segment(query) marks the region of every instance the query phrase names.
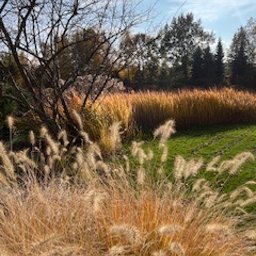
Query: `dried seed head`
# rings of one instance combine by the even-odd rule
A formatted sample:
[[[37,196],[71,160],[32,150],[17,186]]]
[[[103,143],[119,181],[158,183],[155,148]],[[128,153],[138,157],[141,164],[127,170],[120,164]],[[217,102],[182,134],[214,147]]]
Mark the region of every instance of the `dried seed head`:
[[[141,243],[142,239],[142,237],[139,230],[135,227],[126,224],[123,224],[119,225],[115,225],[111,227],[109,231],[112,237],[122,239],[124,236],[132,245]]]
[[[251,240],[256,241],[256,231],[254,230],[249,230],[245,232],[245,237]]]
[[[77,112],[76,110],[72,110],[74,111],[72,112],[74,120],[78,126],[80,130],[83,130],[83,123],[81,117]]]
[[[175,121],[173,120],[169,120],[164,124],[162,125],[154,131],[154,137],[160,137],[160,143],[165,143],[170,137],[170,136],[176,132],[175,129]]]
[[[8,127],[11,131],[13,129],[14,123],[14,118],[12,116],[8,116],[6,120],[7,122]]]
[[[59,153],[59,144],[55,141],[53,140],[49,134],[46,134],[45,137],[49,147],[50,147],[51,151],[54,155],[58,155]]]
[[[66,147],[69,143],[67,133],[65,130],[63,130],[59,132],[58,136],[58,140],[62,140],[63,142],[64,147]]]
[[[109,129],[110,133],[110,139],[112,151],[113,149],[114,151],[120,148],[121,146],[121,135],[120,137],[121,131],[120,133],[121,127],[121,122],[116,122],[112,124]]]
[[[217,169],[216,165],[217,165],[221,158],[220,156],[217,156],[213,158],[208,164],[206,168],[207,171],[216,171]]]
[[[192,188],[192,192],[197,191],[201,189],[202,184],[203,184],[207,181],[203,178],[199,178],[201,179],[197,179],[194,184]]]
[[[103,204],[107,197],[107,196],[104,192],[98,191],[94,189],[90,189],[87,193],[86,197],[85,199],[88,205],[88,207],[92,212],[93,214],[97,214],[102,208]]]
[[[167,161],[168,153],[168,148],[166,144],[160,143],[159,147],[163,149],[163,151],[161,157],[161,162],[163,163]]]
[[[29,134],[29,138],[31,145],[33,145],[34,146],[36,142],[35,135],[33,131],[30,131]]]
[[[43,126],[42,128],[41,126],[40,133],[40,137],[43,138],[44,138],[47,133],[48,135],[48,131],[47,128]]]
[[[88,133],[87,133],[83,131],[81,131],[80,134],[84,142],[89,144],[93,144],[89,137]]]
[[[227,225],[219,223],[214,223],[206,225],[205,229],[207,229],[205,230],[211,233],[230,233],[230,227]]]

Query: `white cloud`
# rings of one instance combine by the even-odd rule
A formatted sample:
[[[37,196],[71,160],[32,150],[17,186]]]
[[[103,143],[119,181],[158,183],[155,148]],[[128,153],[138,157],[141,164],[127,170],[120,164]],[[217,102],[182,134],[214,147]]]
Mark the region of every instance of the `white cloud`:
[[[236,17],[241,20],[245,16],[252,12],[254,10],[256,11],[256,0],[188,0],[180,10],[180,12],[193,12],[196,16],[208,21],[214,21],[221,17],[226,15]],[[184,2],[184,0],[169,0],[169,2],[172,6],[170,13],[173,15]]]

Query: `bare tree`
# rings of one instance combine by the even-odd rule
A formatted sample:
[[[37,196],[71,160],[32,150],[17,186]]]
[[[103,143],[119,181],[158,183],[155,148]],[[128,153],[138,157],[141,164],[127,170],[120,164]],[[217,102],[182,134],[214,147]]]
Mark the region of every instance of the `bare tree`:
[[[55,135],[65,126],[74,137],[79,136],[79,128],[73,118],[65,93],[74,83],[79,75],[88,75],[92,77],[89,88],[84,92],[84,97],[80,110],[82,114],[88,100],[95,101],[103,91],[112,75],[114,69],[122,68],[122,53],[117,50],[117,46],[120,39],[127,31],[139,23],[148,15],[148,11],[137,13],[138,2],[130,0],[4,0],[0,5],[0,49],[2,54],[10,54],[14,61],[21,79],[17,80],[1,61],[0,68],[5,71],[5,78],[15,90],[15,94],[8,94],[2,95],[14,100],[37,116],[41,122],[48,126],[49,130]],[[78,61],[74,60],[74,56],[79,57],[79,53],[74,55],[75,50],[82,44],[87,47],[86,53],[83,57],[82,64]],[[100,75],[104,78],[100,86],[95,93],[95,82]],[[61,76],[66,67],[72,67],[67,69],[65,76]],[[21,61],[21,57],[28,59],[25,64]]]

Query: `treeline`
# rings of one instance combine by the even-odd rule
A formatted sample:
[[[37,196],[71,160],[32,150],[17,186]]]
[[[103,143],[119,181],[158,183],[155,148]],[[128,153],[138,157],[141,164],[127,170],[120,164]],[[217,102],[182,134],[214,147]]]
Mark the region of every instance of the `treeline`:
[[[144,33],[133,34],[127,30],[115,48],[111,47],[112,55],[119,56],[114,64],[109,56],[110,42],[105,39],[104,32],[97,33],[91,28],[84,30],[77,30],[71,36],[63,38],[57,45],[57,50],[64,48],[68,45],[74,45],[66,48],[58,57],[58,65],[59,78],[65,80],[75,73],[80,76],[91,74],[107,74],[114,78],[122,79],[126,87],[136,90],[151,89],[158,90],[169,90],[186,87],[199,87],[203,88],[232,85],[256,90],[256,69],[255,65],[256,57],[256,21],[252,17],[245,27],[240,27],[233,37],[232,43],[228,49],[224,49],[221,38],[216,39],[214,34],[205,30],[200,20],[196,20],[191,12],[174,18],[172,22],[159,29],[155,36]],[[6,70],[20,80],[16,65],[11,54],[1,55],[1,61],[6,64]],[[41,76],[41,70],[35,65],[31,64],[31,60],[21,55],[20,59],[23,64],[33,70],[35,77]],[[0,79],[5,78],[4,69],[0,70]],[[45,57],[47,60],[47,45],[43,45]],[[44,79],[41,86],[47,86]],[[92,53],[95,45],[99,48]]]
[[[224,50],[224,47],[221,38],[216,39],[213,33],[210,33],[203,28],[200,20],[195,20],[194,15],[190,13],[173,19],[171,23],[160,29],[159,33],[154,37],[144,34],[140,34],[132,35],[128,33],[123,40],[125,46],[123,50],[127,53],[132,52],[135,54],[133,61],[128,67],[126,71],[126,83],[130,86],[136,89],[160,89],[169,90],[175,88],[189,87],[193,86],[205,88],[230,85],[245,88],[256,89],[256,69],[255,64],[256,42],[256,22],[253,18],[249,20],[245,27],[240,27],[233,37],[232,43],[229,48]]]

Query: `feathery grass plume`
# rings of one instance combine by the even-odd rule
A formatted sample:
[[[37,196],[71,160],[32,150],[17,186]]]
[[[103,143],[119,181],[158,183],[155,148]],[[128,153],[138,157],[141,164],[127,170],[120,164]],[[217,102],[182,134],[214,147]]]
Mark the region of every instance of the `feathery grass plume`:
[[[229,226],[224,224],[218,223],[210,223],[205,226],[206,231],[211,233],[215,233],[226,234],[231,232],[231,230]]]
[[[181,180],[183,176],[184,171],[186,167],[186,160],[181,156],[179,155],[175,157],[174,166],[174,176],[177,181]]]
[[[174,253],[178,256],[185,256],[185,250],[181,244],[177,242],[171,242],[168,249],[169,252]]]
[[[88,190],[86,196],[85,195],[85,200],[90,211],[94,214],[96,214],[101,211],[103,205],[106,199],[108,198],[105,192],[100,191],[93,188]]]
[[[84,132],[85,131],[80,131],[80,134],[85,143],[92,144],[94,143],[90,140],[88,133]]]
[[[97,159],[103,160],[102,159],[101,151],[99,147],[96,143],[91,143],[93,144],[90,144],[87,150],[86,155],[86,162],[88,163],[89,167],[93,169],[94,170],[96,170],[96,167]]]
[[[206,186],[205,185],[201,191],[199,191],[199,192],[196,199],[197,202],[202,203],[202,202],[205,203],[205,199],[207,202],[208,198],[208,197],[212,196],[214,193],[214,192],[210,187]]]
[[[138,151],[144,143],[143,141],[139,142],[133,141],[132,144],[131,150],[132,156],[137,156],[138,152]]]
[[[242,165],[250,160],[253,161],[255,160],[255,158],[253,154],[249,152],[245,152],[241,153],[235,156],[234,161],[237,164],[234,164],[234,165],[229,171],[230,174],[232,175],[236,174],[239,169],[240,169]]]
[[[99,174],[103,176],[104,175],[110,178],[111,176],[111,174],[110,169],[108,165],[102,161],[97,161],[96,164],[96,170],[97,170]]]
[[[69,144],[67,132],[65,130],[61,130],[58,135],[58,139],[60,142],[60,139],[63,143],[64,147],[65,147]]]
[[[170,136],[176,132],[175,127],[175,121],[173,120],[169,120],[164,124],[157,128],[154,132],[154,137],[160,137],[160,141],[161,143],[165,143],[170,137]]]
[[[21,163],[25,165],[27,169],[31,171],[35,169],[36,167],[37,169],[37,165],[36,162],[31,159],[27,154],[28,154],[28,150],[23,150],[16,153],[16,158],[18,161],[18,163]]]
[[[7,119],[7,124],[9,129],[12,130],[14,125],[14,118],[12,116],[8,116]]]
[[[8,128],[9,128],[9,137],[10,149],[12,152],[13,148],[13,132],[14,122],[14,118],[12,116],[8,116],[6,120]]]
[[[246,207],[252,205],[256,203],[256,194],[254,194],[254,196],[248,199],[244,200],[241,201],[240,206],[241,207]]]
[[[121,241],[125,238],[131,245],[140,244],[142,241],[142,236],[140,232],[136,227],[125,224],[121,224],[119,225],[114,225],[110,227],[109,232],[112,238],[121,239]]]
[[[159,147],[163,149],[163,151],[161,157],[161,162],[163,163],[167,161],[168,155],[168,148],[166,144],[161,143],[160,142]]]
[[[141,165],[145,164],[144,163],[148,158],[148,157],[144,150],[143,149],[139,149],[138,151],[138,155],[136,156],[138,156],[139,164]]]
[[[206,208],[210,208],[214,206],[218,200],[219,198],[219,193],[217,192],[213,192],[204,202],[204,204]]]
[[[45,134],[48,134],[48,131],[46,127],[44,126],[42,126],[40,130],[40,137],[43,138],[47,135]]]
[[[219,162],[221,158],[220,156],[217,156],[213,158],[207,165],[206,170],[209,171],[215,171],[217,170],[217,166],[216,166]]]
[[[121,143],[121,135],[123,132],[121,134],[121,122],[113,122],[108,129],[105,128],[101,130],[100,139],[100,144],[103,150],[109,153],[114,153],[121,148],[122,144]]]
[[[50,156],[52,152],[51,147],[47,146],[46,148],[46,152],[47,156]]]
[[[250,180],[251,181],[247,181],[244,185],[256,185],[256,181]]]
[[[230,195],[230,199],[233,200],[239,197],[241,197],[241,196],[244,192],[248,198],[249,198],[253,197],[254,193],[251,189],[246,186],[242,186],[240,187],[239,187],[233,191],[232,192]]]
[[[4,171],[5,175],[9,178],[15,180],[16,178],[15,173],[15,169],[12,162],[11,161],[5,148],[2,142],[0,142],[0,157]]]
[[[53,140],[51,136],[47,133],[45,136],[46,141],[51,150],[51,152],[55,155],[59,155],[59,143]]]
[[[144,150],[143,150],[141,146],[142,146],[144,142],[137,142],[133,141],[132,144],[132,148],[131,150],[132,156],[137,157],[140,165],[141,167],[147,159],[148,161],[148,156]]]
[[[199,171],[203,165],[203,160],[202,158],[197,160],[192,159],[186,162],[186,166],[183,171],[183,176],[186,180],[187,179],[191,176],[195,176]]]
[[[121,122],[116,122],[112,124],[109,129],[110,133],[110,138],[112,149],[113,151],[117,151],[115,150],[120,149],[121,145]]]
[[[181,156],[177,156],[175,159],[174,164],[174,176],[176,180],[181,180],[182,178],[187,179],[191,176],[195,176],[199,171],[203,165],[203,159],[194,160],[194,159],[187,161]]]
[[[192,189],[192,193],[193,192],[200,190],[202,186],[202,185],[206,184],[204,185],[208,185],[208,183],[204,178],[201,178],[197,179],[193,185]]]
[[[247,230],[245,233],[245,237],[251,240],[252,240],[256,241],[256,231],[254,230]]]
[[[49,175],[51,171],[50,167],[48,165],[44,165],[43,169],[44,173],[44,176],[47,178]]]
[[[36,142],[35,135],[33,131],[30,131],[29,134],[29,140],[32,146],[34,146]]]
[[[158,230],[158,234],[161,236],[168,236],[173,235],[178,233],[182,230],[182,226],[178,224],[170,224],[172,225],[167,225],[161,226]]]
[[[255,159],[252,153],[248,152],[242,152],[244,153],[237,154],[232,160],[228,160],[224,161],[220,164],[219,171],[221,173],[225,171],[228,171],[230,175],[235,175],[240,169],[242,165],[250,160],[254,160]]]
[[[83,130],[83,122],[81,117],[77,112],[77,111],[73,109],[72,114],[74,120],[78,126],[81,131]]]

